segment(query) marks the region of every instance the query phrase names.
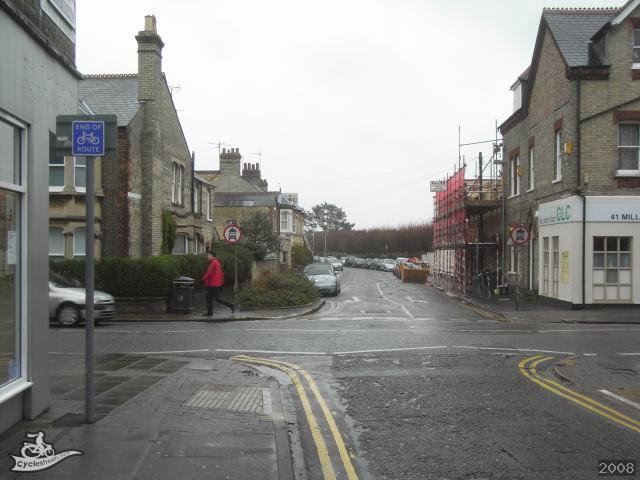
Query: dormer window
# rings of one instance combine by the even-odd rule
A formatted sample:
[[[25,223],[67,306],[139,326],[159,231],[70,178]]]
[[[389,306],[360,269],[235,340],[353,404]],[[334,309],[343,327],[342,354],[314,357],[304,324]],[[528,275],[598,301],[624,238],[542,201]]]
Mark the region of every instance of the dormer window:
[[[521,108],[522,104],[522,84],[519,80],[510,88],[513,92],[513,110],[514,112]]]
[[[640,28],[634,28],[633,33],[634,40],[633,45],[633,68],[640,68]]]

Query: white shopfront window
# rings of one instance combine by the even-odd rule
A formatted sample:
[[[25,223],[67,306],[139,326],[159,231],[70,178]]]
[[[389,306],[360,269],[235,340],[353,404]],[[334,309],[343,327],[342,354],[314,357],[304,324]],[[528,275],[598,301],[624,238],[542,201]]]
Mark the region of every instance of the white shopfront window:
[[[583,199],[576,195],[540,205],[538,212],[540,242],[539,247],[540,270],[539,287],[540,294],[576,305],[598,303],[627,303],[640,304],[640,196],[589,196],[585,198],[586,210],[583,210]],[[583,253],[583,218],[585,239]]]
[[[25,314],[26,294],[25,279],[23,273],[24,262],[23,228],[25,224],[24,197],[26,193],[23,168],[26,163],[24,157],[27,151],[26,144],[26,127],[13,119],[0,113],[0,324],[2,324],[2,335],[0,335],[0,398],[14,389],[15,381],[25,380],[26,344]]]

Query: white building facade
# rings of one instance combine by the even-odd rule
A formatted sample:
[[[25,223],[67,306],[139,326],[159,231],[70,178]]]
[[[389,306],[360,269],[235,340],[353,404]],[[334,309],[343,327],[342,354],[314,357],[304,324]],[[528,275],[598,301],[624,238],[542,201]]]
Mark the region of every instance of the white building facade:
[[[546,203],[540,204],[538,212],[539,295],[576,305],[587,304],[640,304],[640,196],[571,196]]]

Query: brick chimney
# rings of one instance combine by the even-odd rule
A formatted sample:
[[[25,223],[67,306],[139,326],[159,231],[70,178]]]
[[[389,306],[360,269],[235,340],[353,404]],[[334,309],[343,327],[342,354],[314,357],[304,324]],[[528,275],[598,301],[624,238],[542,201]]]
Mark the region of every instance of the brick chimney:
[[[242,173],[242,178],[248,182],[264,191],[268,191],[268,184],[266,180],[261,180],[261,172],[259,163],[254,164],[250,163],[244,163],[244,167]]]
[[[136,38],[138,45],[138,101],[154,100],[155,98],[161,76],[162,49],[164,45],[160,37],[157,33],[155,16],[148,14],[145,18],[145,23],[144,30],[139,32]]]
[[[234,148],[226,149],[223,148],[219,158],[220,162],[220,174],[224,176],[240,176],[241,172],[240,173],[241,161],[242,157],[240,153],[238,148]]]

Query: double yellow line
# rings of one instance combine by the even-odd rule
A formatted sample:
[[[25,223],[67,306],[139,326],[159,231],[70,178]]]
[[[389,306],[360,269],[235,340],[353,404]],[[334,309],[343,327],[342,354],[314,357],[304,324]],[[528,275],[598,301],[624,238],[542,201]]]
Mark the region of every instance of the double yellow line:
[[[303,377],[314,396],[324,416],[343,464],[348,480],[358,480],[357,476],[342,438],[332,414],[312,377],[300,366],[286,362],[252,357],[245,355],[238,355],[231,358],[231,360],[267,366],[278,369],[286,373],[292,381],[297,391],[307,419],[316,448],[323,474],[325,480],[335,480],[336,476],[326,444],[319,425],[315,416],[299,374]]]
[[[578,393],[550,379],[544,378],[537,372],[536,368],[542,363],[554,359],[554,357],[546,357],[537,355],[521,361],[518,365],[520,373],[526,378],[547,390],[557,395],[583,407],[616,423],[634,431],[640,434],[640,421],[631,418],[616,410],[602,404],[584,395]]]

